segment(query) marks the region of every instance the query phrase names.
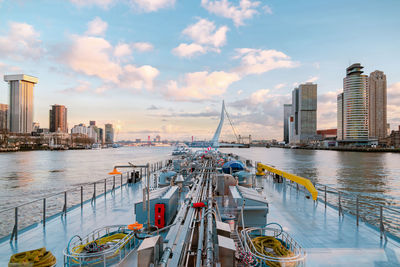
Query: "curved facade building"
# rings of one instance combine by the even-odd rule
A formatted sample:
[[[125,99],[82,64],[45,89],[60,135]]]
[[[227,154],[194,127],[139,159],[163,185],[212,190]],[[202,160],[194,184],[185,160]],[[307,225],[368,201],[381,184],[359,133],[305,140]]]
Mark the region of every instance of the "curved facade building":
[[[343,139],[347,141],[367,141],[369,138],[369,119],[368,112],[369,114],[368,95],[368,75],[362,75],[363,71],[362,72],[363,67],[357,62],[346,69],[346,77],[344,78],[343,85],[344,90],[343,95]]]

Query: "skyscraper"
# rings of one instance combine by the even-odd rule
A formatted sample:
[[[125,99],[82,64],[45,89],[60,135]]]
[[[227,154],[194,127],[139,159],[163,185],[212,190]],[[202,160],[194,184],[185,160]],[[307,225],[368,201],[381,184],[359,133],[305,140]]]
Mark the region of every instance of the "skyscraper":
[[[108,144],[113,144],[114,142],[114,134],[113,125],[111,124],[105,124],[105,143]]]
[[[344,119],[343,114],[344,116],[343,107],[344,109],[343,100],[343,93],[340,93],[337,97],[337,140],[342,140],[344,139],[343,135],[344,123]]]
[[[21,133],[32,133],[33,113],[33,89],[35,84],[38,83],[38,78],[30,76],[23,74],[19,74],[15,75],[4,75],[4,81],[8,82],[10,91],[10,98],[8,118],[8,128],[10,132]]]
[[[0,104],[0,131],[4,131],[7,130],[7,121],[8,105],[6,104]]]
[[[66,109],[64,105],[52,105],[52,109],[49,112],[49,122],[50,120],[49,126],[50,132],[61,132],[68,133],[67,118],[67,107]]]
[[[287,145],[289,142],[289,118],[291,114],[292,109],[292,105],[290,104],[284,104],[284,109],[283,116],[284,128],[283,126],[284,131],[283,135],[284,137],[284,141]]]
[[[317,123],[317,84],[310,83],[300,84],[299,88],[295,88],[292,92],[292,114],[294,118],[294,130],[293,137],[295,143],[306,143],[312,140],[316,137]]]
[[[369,95],[368,93],[369,101],[369,137],[381,140],[387,136],[387,88],[386,75],[381,71],[376,70],[370,74],[368,81]]]
[[[369,125],[368,112],[368,75],[362,75],[363,71],[362,72],[363,66],[359,63],[354,63],[346,69],[346,76],[343,81],[343,90],[344,88],[343,97],[343,139],[346,141],[368,141],[369,134],[369,130],[368,123]]]

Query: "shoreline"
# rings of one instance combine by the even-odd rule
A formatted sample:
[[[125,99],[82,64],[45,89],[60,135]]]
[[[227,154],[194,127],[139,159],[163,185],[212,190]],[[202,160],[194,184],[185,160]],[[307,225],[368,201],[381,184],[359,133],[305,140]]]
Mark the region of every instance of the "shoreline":
[[[385,152],[394,153],[400,153],[400,148],[381,148],[361,147],[297,147],[294,149],[314,150],[328,150],[335,151],[356,152],[377,152],[381,153]],[[287,149],[291,149],[290,147],[278,146],[270,146],[273,147]]]

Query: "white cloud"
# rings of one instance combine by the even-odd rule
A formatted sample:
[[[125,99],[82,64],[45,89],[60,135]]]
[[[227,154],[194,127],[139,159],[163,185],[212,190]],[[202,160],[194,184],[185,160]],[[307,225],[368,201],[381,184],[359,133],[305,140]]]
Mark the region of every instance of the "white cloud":
[[[319,78],[318,76],[314,76],[310,77],[307,81],[306,79],[306,84],[307,82],[312,83],[316,82]]]
[[[253,74],[259,74],[267,72],[274,69],[283,68],[293,68],[299,66],[299,62],[292,61],[290,57],[282,52],[275,50],[266,50],[246,48],[242,48],[240,49],[236,49],[237,54],[234,58],[241,60],[241,65],[235,70],[239,73],[244,75]]]
[[[226,34],[229,28],[225,26],[222,26],[217,29],[214,23],[205,19],[200,19],[197,23],[191,25],[184,29],[182,33],[186,35],[191,38],[194,42],[198,44],[209,45],[217,48],[222,46],[226,44]]]
[[[44,50],[40,38],[40,34],[35,30],[33,26],[26,23],[10,22],[8,32],[4,35],[0,37],[0,56],[4,58],[8,58],[16,60],[39,59],[43,54]]]
[[[252,93],[250,96],[250,99],[251,103],[255,105],[265,102],[269,95],[270,90],[268,89],[261,89],[257,91]]]
[[[108,26],[107,22],[103,21],[101,18],[97,17],[88,23],[88,29],[86,32],[87,35],[102,36],[104,36],[105,33],[108,27]]]
[[[191,57],[200,54],[204,54],[206,53],[206,49],[202,46],[198,44],[194,43],[190,44],[182,43],[180,45],[172,50],[173,54],[174,54],[180,57]]]
[[[114,49],[114,56],[119,58],[124,57],[130,56],[132,53],[131,47],[128,44],[124,43],[119,43]]]
[[[281,83],[276,85],[275,86],[274,88],[276,89],[279,89],[284,87],[288,84],[286,83]]]
[[[72,93],[76,92],[77,93],[81,93],[87,91],[89,91],[91,89],[91,85],[90,82],[80,80],[82,81],[79,81],[77,86],[71,87],[63,90],[62,92],[67,93]]]
[[[81,73],[91,76],[95,76],[99,78],[108,85],[103,91],[110,87],[133,89],[138,89],[145,88],[151,90],[153,87],[153,81],[159,73],[157,69],[148,65],[140,66],[135,66],[131,64],[122,65],[118,59],[118,56],[126,56],[130,51],[130,47],[125,44],[118,44],[115,48],[106,40],[100,37],[80,36],[76,35],[71,37],[71,43],[66,53],[62,56],[61,61],[64,62],[75,71]]]
[[[394,129],[398,130],[397,124],[398,125],[400,125],[400,82],[398,82],[392,84],[388,86],[387,91],[387,111],[388,123],[391,123],[391,128]]]
[[[183,79],[180,83],[184,85],[179,85],[178,81],[172,80],[168,82],[164,93],[166,97],[167,97],[173,100],[182,101],[196,101],[201,100],[210,99],[215,96],[219,96],[225,93],[228,87],[233,83],[241,79],[238,74],[221,71],[210,72],[205,71],[200,72],[186,73]]]
[[[267,5],[266,5],[262,7],[264,8],[263,9],[266,14],[273,14],[271,7]]]
[[[154,48],[152,44],[147,42],[135,42],[137,43],[133,43],[133,48],[141,52],[148,52],[153,50]]]
[[[197,55],[204,54],[209,51],[219,52],[221,50],[219,48],[226,44],[226,34],[229,29],[228,27],[224,26],[217,28],[214,23],[205,19],[199,19],[197,23],[190,25],[181,32],[190,38],[194,42],[190,44],[182,43],[177,47],[172,50],[174,54],[180,57],[191,57]]]
[[[115,1],[113,0],[71,0],[69,1],[78,6],[98,6],[104,9],[106,9]]]
[[[135,9],[145,12],[153,12],[158,10],[162,8],[166,8],[169,7],[174,6],[175,2],[175,0],[130,0],[130,2]]]
[[[204,8],[211,13],[227,18],[232,19],[235,25],[238,26],[244,25],[244,20],[250,19],[255,15],[259,13],[256,8],[259,7],[260,3],[259,1],[244,0],[240,0],[240,4],[236,6],[227,0],[202,0],[201,3]],[[265,11],[265,6],[264,9]]]
[[[329,92],[323,93],[319,95],[318,94],[317,121],[317,127],[318,129],[322,129],[337,128],[337,94],[340,92],[330,91]]]

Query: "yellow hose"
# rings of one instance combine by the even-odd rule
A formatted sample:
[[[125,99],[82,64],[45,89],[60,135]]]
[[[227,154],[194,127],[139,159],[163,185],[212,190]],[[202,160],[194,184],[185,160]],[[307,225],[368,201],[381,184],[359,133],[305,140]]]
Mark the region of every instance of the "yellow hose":
[[[293,252],[292,252],[285,247],[284,247],[280,241],[273,237],[269,236],[260,236],[255,238],[254,239],[253,237],[252,242],[256,250],[259,254],[264,255],[270,257],[280,258],[283,257],[288,257],[293,255]],[[267,264],[272,267],[280,267],[281,265],[278,261],[276,262],[270,261],[266,261]]]
[[[8,266],[11,267],[20,267],[24,266],[35,267],[48,267],[52,266],[56,264],[56,259],[53,254],[49,251],[46,251],[46,248],[42,248],[34,250],[17,253],[11,256],[10,259]]]
[[[100,246],[105,244],[109,242],[117,243],[118,242],[125,237],[126,237],[127,234],[122,233],[118,233],[109,236],[100,238],[85,244],[79,245],[72,248],[72,252],[77,254],[81,253],[86,246],[92,243],[96,242],[96,244]]]

